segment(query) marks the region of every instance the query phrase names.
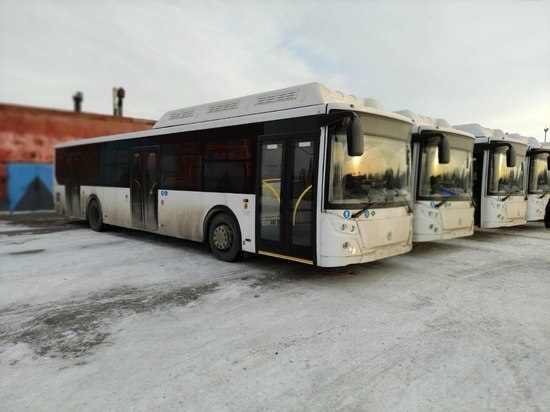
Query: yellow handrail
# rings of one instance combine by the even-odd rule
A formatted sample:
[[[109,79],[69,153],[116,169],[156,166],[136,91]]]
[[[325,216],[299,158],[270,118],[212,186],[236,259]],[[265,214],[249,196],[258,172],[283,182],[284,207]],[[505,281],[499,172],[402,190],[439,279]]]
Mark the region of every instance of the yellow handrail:
[[[295,220],[298,207],[302,199],[307,192],[312,189],[312,185],[309,185],[302,193],[298,199],[294,208],[293,215],[293,227],[295,224]]]
[[[271,179],[266,179],[262,180],[262,184],[264,184],[272,191],[279,202],[280,204],[280,197],[279,193],[275,190],[271,184],[267,182],[271,181],[275,182],[276,181],[280,181],[280,178],[273,178]]]

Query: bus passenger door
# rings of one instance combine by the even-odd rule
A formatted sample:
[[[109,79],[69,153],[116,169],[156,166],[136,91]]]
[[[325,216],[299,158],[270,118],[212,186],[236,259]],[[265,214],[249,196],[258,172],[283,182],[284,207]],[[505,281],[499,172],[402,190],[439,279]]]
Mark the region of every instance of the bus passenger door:
[[[68,216],[72,216],[81,217],[80,204],[81,167],[81,157],[80,153],[74,153],[66,155],[65,170],[65,196]]]
[[[132,163],[131,164],[131,205],[132,227],[154,230],[158,230],[158,148],[145,147],[143,148],[133,148],[131,152]]]
[[[316,190],[317,158],[318,137],[307,136],[303,137],[291,136],[287,137],[263,136],[259,143],[258,169],[259,176],[257,204],[258,210],[257,217],[257,253],[282,257],[313,264],[315,260]]]

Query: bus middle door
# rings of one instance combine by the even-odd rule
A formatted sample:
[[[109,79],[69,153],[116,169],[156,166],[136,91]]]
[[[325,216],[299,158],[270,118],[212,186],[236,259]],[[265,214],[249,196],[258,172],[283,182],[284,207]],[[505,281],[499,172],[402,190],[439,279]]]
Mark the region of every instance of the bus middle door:
[[[257,253],[285,258],[311,264],[315,263],[316,187],[318,136],[289,134],[284,136],[261,136],[258,146],[259,153],[258,162],[259,180],[258,184]]]
[[[131,208],[132,226],[138,228],[150,230],[158,230],[158,147],[142,147],[131,149],[131,157],[132,161],[131,166]]]

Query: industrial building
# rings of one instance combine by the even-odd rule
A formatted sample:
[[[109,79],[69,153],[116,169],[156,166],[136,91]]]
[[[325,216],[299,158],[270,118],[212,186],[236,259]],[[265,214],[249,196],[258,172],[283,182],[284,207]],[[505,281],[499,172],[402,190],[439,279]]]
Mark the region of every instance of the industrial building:
[[[118,116],[79,112],[75,103],[75,111],[62,110],[6,104],[0,104],[0,211],[48,210],[53,208],[52,190],[53,186],[53,172],[54,144],[61,142],[77,139],[116,134],[150,129],[156,121]]]

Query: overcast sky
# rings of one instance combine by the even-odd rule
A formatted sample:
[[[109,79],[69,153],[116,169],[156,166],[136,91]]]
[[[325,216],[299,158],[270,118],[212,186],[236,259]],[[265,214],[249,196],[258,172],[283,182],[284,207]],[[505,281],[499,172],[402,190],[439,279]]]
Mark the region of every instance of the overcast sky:
[[[439,0],[301,1],[297,0],[245,1],[182,1],[77,1],[0,0],[0,102],[65,109],[71,110],[73,92],[84,92],[83,111],[112,113],[112,86],[122,86],[126,89],[125,112],[127,116],[157,119],[168,110],[316,81],[330,88],[359,96],[377,98],[387,110],[409,109],[425,116],[446,118],[452,124],[475,123],[544,140],[543,128],[550,125],[550,0]]]

